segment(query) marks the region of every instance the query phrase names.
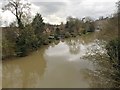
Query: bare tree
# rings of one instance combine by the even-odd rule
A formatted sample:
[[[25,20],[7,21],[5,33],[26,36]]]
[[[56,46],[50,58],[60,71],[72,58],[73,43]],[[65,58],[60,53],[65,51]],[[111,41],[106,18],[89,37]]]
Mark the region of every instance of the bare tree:
[[[4,7],[1,9],[5,11],[8,10],[16,17],[18,26],[20,27],[18,28],[23,28],[24,27],[22,21],[23,17],[26,17],[27,16],[29,11],[30,11],[30,4],[28,3],[26,3],[21,0],[8,0],[8,2],[5,6],[4,4]]]
[[[2,16],[0,14],[0,28],[2,25]]]

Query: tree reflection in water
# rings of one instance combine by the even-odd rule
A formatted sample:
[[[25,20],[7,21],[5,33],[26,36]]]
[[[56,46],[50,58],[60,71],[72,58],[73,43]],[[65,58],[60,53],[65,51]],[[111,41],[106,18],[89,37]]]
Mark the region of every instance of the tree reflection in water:
[[[9,88],[27,88],[34,87],[32,88],[36,87],[37,84],[39,84],[38,81],[39,83],[42,76],[44,74],[45,66],[46,68],[46,63],[44,59],[43,58],[44,48],[42,49],[39,51],[37,51],[31,54],[33,55],[30,56],[21,58],[17,58],[17,60],[13,59],[14,60],[10,60],[4,61],[8,63],[4,63],[3,61],[2,73],[2,77],[3,75],[2,79],[2,81],[3,79],[2,84],[3,89],[4,87]]]
[[[69,48],[69,52],[72,54],[78,54],[80,51],[80,41],[79,37],[75,38],[74,39],[72,38],[65,40],[65,42],[68,46]]]
[[[54,47],[60,43],[60,40],[56,40],[52,42],[49,46]]]

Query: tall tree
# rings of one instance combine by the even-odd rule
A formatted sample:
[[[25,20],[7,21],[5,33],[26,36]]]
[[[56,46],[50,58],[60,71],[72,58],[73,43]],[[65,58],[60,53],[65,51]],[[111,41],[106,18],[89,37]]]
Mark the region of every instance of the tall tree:
[[[86,32],[94,32],[95,30],[94,24],[94,20],[90,17],[85,17],[85,24]]]
[[[0,14],[0,28],[2,24],[2,16]]]
[[[118,12],[120,15],[120,1],[119,1],[115,4],[117,4]]]
[[[5,11],[8,10],[16,17],[18,26],[20,27],[18,28],[23,28],[24,27],[22,22],[22,18],[28,15],[28,13],[30,10],[30,4],[28,3],[23,3],[22,0],[8,0],[8,3],[5,5],[4,6],[2,9]]]
[[[83,21],[77,18],[69,17],[67,19],[66,26],[65,26],[69,31],[70,33],[74,32],[78,33],[80,29],[83,25]]]
[[[38,12],[33,20],[32,25],[34,29],[35,33],[38,37],[42,34],[44,30],[45,24],[43,21],[42,17]]]

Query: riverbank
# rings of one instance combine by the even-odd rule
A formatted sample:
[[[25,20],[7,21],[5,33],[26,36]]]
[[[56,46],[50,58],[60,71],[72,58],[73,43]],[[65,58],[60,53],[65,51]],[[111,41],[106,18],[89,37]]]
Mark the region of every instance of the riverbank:
[[[68,36],[64,36],[60,37],[59,35],[59,38],[54,38],[56,37],[51,38],[47,37],[49,38],[45,40],[47,40],[47,42],[45,42],[41,45],[39,45],[41,46],[33,50],[30,50],[28,54],[27,52],[27,56],[30,55],[30,54],[38,49],[50,44],[53,42],[60,41],[58,40],[63,40],[64,42],[64,39],[70,38],[74,38],[78,36],[83,37],[87,39],[87,38],[91,38],[90,34],[93,34],[94,35],[93,40],[96,38],[96,39],[105,40],[108,42],[111,40],[112,40],[118,37],[118,35],[117,37],[118,33],[116,29],[114,32],[111,30],[109,30],[109,34],[107,30],[102,30],[102,31],[88,32],[85,34],[80,34],[74,35],[72,34]],[[3,58],[3,61],[8,59],[11,58],[18,57],[15,55],[10,56],[5,58]],[[95,32],[95,36],[94,34]]]
[[[103,42],[103,40],[98,40],[97,37],[100,32],[93,32],[95,33],[90,33],[88,34],[75,37],[69,38],[62,40],[56,40],[56,42],[53,42],[38,49],[38,51],[33,52],[29,55],[25,57],[14,58],[13,60],[11,59],[4,61],[3,66],[3,87],[7,87],[10,88],[14,87],[25,88],[31,87],[38,88],[42,88],[46,87],[51,88],[55,87],[58,88],[64,87],[65,88],[76,88],[74,87],[83,88],[109,88],[114,87],[115,84],[114,81],[110,75],[113,75],[113,70],[114,70],[111,65],[110,65],[108,56],[106,54],[106,48],[105,50],[106,43]],[[98,55],[95,54],[98,53]],[[89,57],[87,56],[90,55]]]
[[[17,54],[13,52],[13,54],[9,56],[4,56],[6,57],[2,56],[2,59],[3,61],[9,59],[9,58],[20,57],[25,57],[29,55],[33,52],[39,49],[40,48],[41,48],[52,43],[52,42],[56,42],[57,41],[62,40],[73,37],[80,36],[82,35],[80,34],[75,34],[77,35],[74,34],[70,34],[72,35],[67,36],[69,35],[65,36],[61,35],[63,36],[56,36],[58,37],[53,36],[53,38],[49,38],[49,37],[44,40],[46,41],[42,42],[44,43],[37,47],[36,45],[37,48],[33,49],[30,49],[28,50],[26,55],[20,56],[22,55],[17,55]]]

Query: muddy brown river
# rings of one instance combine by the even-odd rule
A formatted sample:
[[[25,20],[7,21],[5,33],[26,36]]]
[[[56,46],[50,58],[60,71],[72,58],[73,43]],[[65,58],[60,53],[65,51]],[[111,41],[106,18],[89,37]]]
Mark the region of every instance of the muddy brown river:
[[[2,87],[5,88],[87,88],[106,87],[112,87],[113,83],[113,81],[109,75],[110,71],[112,71],[111,69],[109,72],[110,66],[107,61],[106,51],[104,47],[106,42],[102,40],[98,40],[96,37],[98,32],[95,33],[84,36],[80,36],[63,40],[57,41],[52,42],[51,44],[47,46],[43,46],[38,50],[30,54],[29,56],[25,57],[17,58],[13,58],[3,61],[2,68]]]

